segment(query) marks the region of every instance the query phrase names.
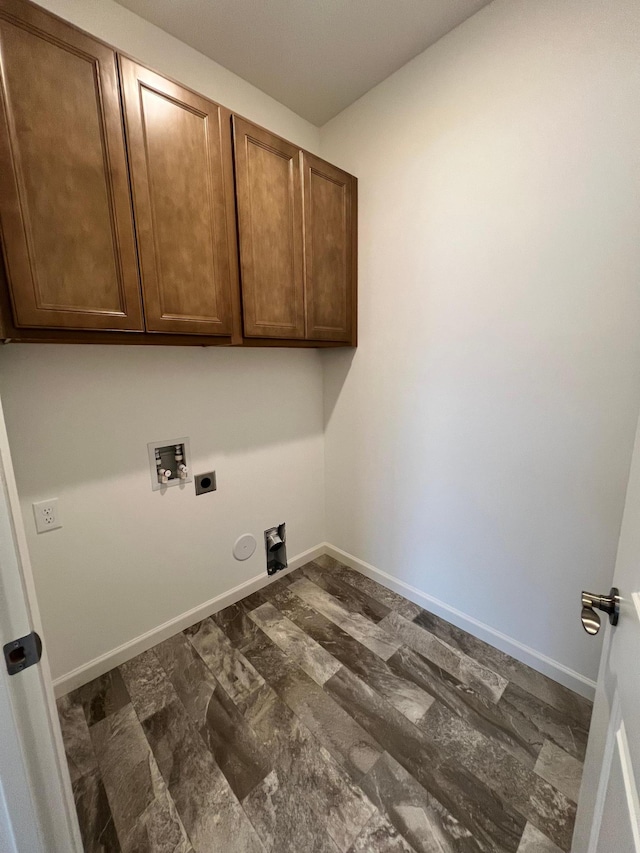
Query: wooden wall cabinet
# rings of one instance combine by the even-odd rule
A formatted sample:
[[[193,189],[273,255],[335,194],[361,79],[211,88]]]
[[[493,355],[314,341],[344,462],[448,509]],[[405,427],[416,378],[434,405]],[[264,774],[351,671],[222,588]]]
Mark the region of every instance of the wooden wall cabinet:
[[[0,338],[27,341],[164,344],[321,346],[356,345],[356,179],[273,134],[229,113],[227,109],[147,68],[25,0],[0,0],[0,231],[4,264],[0,264]]]
[[[357,303],[356,284],[357,277],[356,258],[357,245],[356,224],[356,196],[357,190],[355,178],[313,155],[303,152],[301,161],[303,179],[304,201],[305,293],[306,301],[306,337],[315,340],[356,343],[356,307]]]
[[[233,120],[238,223],[242,285],[244,333],[247,337],[285,338],[305,338],[302,197],[298,147],[234,115]]]
[[[231,147],[228,128],[230,115],[226,109],[121,56],[120,63],[136,226],[137,230],[147,331],[209,335],[232,335],[239,307],[236,235]]]
[[[19,326],[89,329],[143,330],[135,243],[121,115],[116,52],[36,8],[16,0],[2,0],[0,7],[0,46],[2,94],[0,101],[0,224],[15,324]]]
[[[243,305],[244,335],[248,338],[280,338],[355,344],[356,220],[356,181],[352,176],[245,120],[233,116],[237,201]]]

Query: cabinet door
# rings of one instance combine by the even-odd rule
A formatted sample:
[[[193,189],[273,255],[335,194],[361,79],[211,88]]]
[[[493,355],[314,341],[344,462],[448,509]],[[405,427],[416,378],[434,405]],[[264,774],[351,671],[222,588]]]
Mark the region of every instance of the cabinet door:
[[[5,260],[16,326],[139,330],[143,329],[136,255],[115,52],[22,0],[0,0],[0,222]]]
[[[306,334],[307,339],[355,343],[356,331],[356,178],[305,152],[303,158],[305,253]]]
[[[230,114],[218,105],[125,58],[120,57],[125,112],[147,331],[211,335],[231,335],[236,313],[239,328],[239,305]]]
[[[284,338],[304,338],[303,238],[301,181],[298,148],[274,135],[234,116],[233,121],[236,170],[236,183],[244,324],[244,334],[249,337]]]

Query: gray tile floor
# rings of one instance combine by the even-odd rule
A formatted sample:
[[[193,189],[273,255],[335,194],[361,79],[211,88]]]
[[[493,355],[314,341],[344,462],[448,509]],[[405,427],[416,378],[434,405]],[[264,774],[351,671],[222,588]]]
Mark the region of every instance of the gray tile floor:
[[[460,853],[468,851],[542,853],[569,852],[591,709],[590,703],[542,675],[335,561],[324,556],[60,699],[59,710],[85,851],[188,853]]]

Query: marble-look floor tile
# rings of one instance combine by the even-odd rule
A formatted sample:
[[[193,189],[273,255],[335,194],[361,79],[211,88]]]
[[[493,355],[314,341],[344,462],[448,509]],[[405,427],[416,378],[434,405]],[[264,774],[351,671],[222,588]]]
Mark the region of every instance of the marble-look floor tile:
[[[352,614],[328,593],[317,586],[307,578],[300,578],[290,585],[290,590],[327,618],[334,622],[345,631],[384,660],[391,656],[400,646],[402,642],[382,628],[380,624],[373,623],[358,613]]]
[[[323,568],[329,569],[333,570],[333,569],[338,567],[347,569],[347,567],[343,564],[338,561],[334,558],[327,554],[323,554],[315,558],[314,562]]]
[[[365,792],[377,808],[411,845],[417,853],[477,853],[482,849],[474,839],[472,833],[449,813],[437,799],[424,788],[389,754],[385,753],[361,783]]]
[[[421,607],[408,599],[405,599],[403,603],[395,609],[395,611],[409,620],[413,620],[417,614],[421,613]]]
[[[385,698],[398,710],[414,723],[418,722],[424,715],[434,700],[432,695],[413,679],[405,677],[391,668],[377,655],[321,614],[311,608],[288,589],[277,593],[273,600],[278,609],[282,608],[289,618],[318,643],[337,661],[346,666]]]
[[[337,561],[325,557],[270,581],[267,586],[59,700],[59,715],[85,849],[91,853],[346,853],[564,853],[569,850],[591,708],[586,700]]]
[[[200,656],[232,700],[236,702],[245,700],[251,693],[263,686],[264,681],[251,665],[232,645],[224,633],[212,619],[207,619],[190,629],[184,632]]]
[[[157,766],[132,705],[129,704],[93,725],[91,729],[91,737],[123,853],[138,850],[141,838],[151,841],[155,838],[159,845],[147,849],[186,853],[191,850],[191,846]]]
[[[259,679],[259,687],[250,691],[241,690],[235,700],[238,708],[259,739],[265,752],[294,790],[304,791],[306,801],[315,814],[324,821],[326,829],[341,851],[346,850],[369,818],[373,808],[359,787],[355,786],[330,755],[315,739],[290,709],[265,682],[244,655],[234,650],[233,663],[234,671],[251,672]]]
[[[357,781],[371,768],[382,752],[380,746],[332,699],[267,637],[263,634],[244,649],[244,653],[252,664],[319,742],[347,771],[352,779]]]
[[[221,628],[234,647],[242,651],[245,645],[251,642],[260,630],[256,624],[252,622],[247,612],[236,604],[234,604],[211,616],[212,621]]]
[[[564,794],[575,803],[578,803],[583,768],[583,764],[550,741],[545,741],[534,768],[536,773]]]
[[[237,853],[265,853],[266,849],[254,825],[240,803],[234,802],[217,803],[214,807],[210,805],[202,811],[193,830],[192,840],[195,853],[216,853],[224,851],[237,851]]]
[[[297,626],[282,614],[270,603],[265,603],[250,613],[250,618],[260,627],[262,631],[309,675],[317,684],[321,685],[339,669],[340,663]]]
[[[510,716],[514,726],[519,724],[523,720],[538,730],[542,738],[552,741],[579,761],[584,761],[588,737],[588,728],[564,711],[560,711],[554,706],[546,703],[514,683],[510,682],[504,692],[500,702],[503,711]]]
[[[544,742],[544,737],[534,725],[524,717],[510,713],[507,706],[480,695],[442,668],[407,647],[402,647],[387,662],[387,666],[397,674],[413,681],[452,711],[464,719],[476,729],[499,743],[526,766],[533,767]]]
[[[115,713],[131,701],[119,670],[114,669],[78,689],[78,693],[85,712],[86,719],[90,727],[111,714]]]
[[[180,814],[184,814],[178,803],[178,798],[196,811],[208,803],[220,803],[236,801],[227,780],[204,743],[195,725],[187,715],[181,702],[177,698],[143,722],[143,728],[163,777],[178,806]],[[189,803],[190,789],[197,789],[202,794]]]
[[[508,681],[574,720],[577,726],[585,730],[589,729],[592,707],[591,702],[543,674],[448,622],[425,610],[421,610],[413,621],[447,643],[492,669]]]
[[[277,582],[266,587],[265,594],[271,603],[284,615],[296,624],[310,636],[314,637],[313,633],[309,630],[309,626],[313,626],[317,624],[328,624],[334,626],[335,630],[345,637],[353,638],[326,617],[321,614],[308,603],[293,592],[291,585],[284,585]]]
[[[238,607],[248,614],[251,611],[267,601],[262,588],[238,601],[236,605]]]
[[[85,853],[120,853],[121,849],[111,811],[100,772],[96,764],[95,769],[75,779],[72,786],[82,841]]]
[[[70,776],[72,784],[81,777],[96,770],[97,762],[90,736],[87,722],[78,691],[73,691],[57,700],[57,709]]]
[[[157,678],[164,676],[166,680],[160,691],[173,699],[177,695],[199,729],[205,721],[207,707],[211,696],[218,685],[216,678],[184,634],[179,633],[157,645],[154,649],[160,668]]]
[[[306,850],[315,853],[339,853],[339,849],[327,832],[323,821],[307,805],[305,801],[278,772],[273,771],[243,801],[244,809],[260,837],[267,853],[301,853]],[[238,853],[243,849],[237,846]]]
[[[247,719],[263,742],[267,751],[273,758],[280,780],[286,779],[288,785],[294,790],[304,791],[304,798],[319,819],[323,820],[325,828],[340,850],[345,852],[373,813],[374,808],[359,786],[355,785],[326,749],[319,744],[288,706],[272,691],[253,694],[246,712]]]
[[[307,674],[302,671],[298,663],[294,660],[263,631],[253,621],[249,620],[252,630],[249,639],[240,642],[242,649],[241,653],[263,678],[265,683],[277,692],[279,682],[289,674],[296,676],[300,675],[312,682]],[[239,703],[241,707],[243,703]]]
[[[562,793],[519,762],[515,758],[439,703],[435,703],[424,719],[422,725],[428,739],[444,760],[457,766],[462,766],[494,791],[504,804],[544,831],[560,848],[566,851],[570,849],[576,806]]]
[[[536,828],[532,824],[528,823],[525,828],[517,853],[562,853],[561,849]]]
[[[471,833],[478,842],[481,850],[493,853],[514,853],[525,825],[523,817],[501,802],[485,783],[467,771],[465,767],[446,761],[428,737],[344,667],[326,683],[325,688],[387,751]]]
[[[83,844],[87,853],[116,853],[121,849],[92,742],[79,691],[75,690],[56,701],[61,729]]]
[[[325,569],[331,570],[331,573],[344,582],[367,594],[370,598],[374,598],[389,609],[399,612],[407,618],[412,619],[421,612],[421,608],[406,599],[394,591],[383,586],[372,579],[340,563],[326,554],[314,560],[316,564]]]
[[[278,686],[279,695],[320,743],[344,768],[353,780],[357,781],[370,770],[381,754],[381,747],[333,700],[320,688],[307,678],[294,678],[288,675]]]
[[[322,568],[331,570],[334,575],[344,582],[360,590],[388,607],[389,610],[393,610],[411,620],[422,611],[421,607],[405,598],[395,591],[383,586],[373,579],[327,555],[321,555],[314,562]]]
[[[202,737],[228,781],[235,795],[240,799],[247,795],[271,770],[271,760],[261,741],[222,688],[218,686],[209,699],[205,719],[200,730]]]
[[[443,641],[414,623],[406,619],[398,613],[392,612],[379,624],[405,644],[455,677],[462,683],[468,686],[479,694],[497,702],[507,686],[507,681],[499,675]]]
[[[314,562],[311,562],[292,573],[291,577],[292,581],[304,576],[326,591],[352,613],[358,613],[373,622],[378,622],[390,612],[390,608],[365,592],[344,582],[330,570],[324,568]]]
[[[326,750],[317,744],[314,739],[306,734],[305,726],[300,725],[305,734],[299,741],[301,746],[297,760],[288,778],[296,785],[305,790],[307,798],[318,817],[322,818],[327,831],[341,851],[346,851],[374,812],[374,808],[360,787],[354,784]]]
[[[178,634],[156,647],[157,656],[171,681],[178,695],[236,796],[241,799],[253,789],[270,771],[270,762],[259,740],[238,709],[225,692],[184,635]]]
[[[410,680],[400,676],[380,660],[365,662],[363,654],[353,655],[343,646],[343,652],[340,656],[340,661],[363,680],[409,720],[413,723],[419,723],[433,703],[434,699],[432,695]]]
[[[362,831],[349,850],[349,853],[414,853],[412,848],[389,822],[381,815],[376,813]]]
[[[132,853],[193,853],[193,849],[182,826],[172,799],[157,798],[152,801],[123,840],[122,850]]]
[[[137,714],[141,722],[158,711],[175,698],[175,691],[171,686],[154,650],[149,650],[123,664],[119,668]]]
[[[230,849],[232,844],[242,844],[247,853],[258,853],[263,847],[223,774],[179,700],[175,700],[144,721],[144,729],[161,772],[196,853]]]

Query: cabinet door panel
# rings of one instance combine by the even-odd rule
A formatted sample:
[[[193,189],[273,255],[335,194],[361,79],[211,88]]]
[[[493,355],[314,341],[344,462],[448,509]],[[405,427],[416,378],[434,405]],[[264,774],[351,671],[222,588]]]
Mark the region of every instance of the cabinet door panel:
[[[352,176],[305,152],[303,158],[305,247],[306,338],[316,340],[355,342],[355,239],[354,228],[356,183]]]
[[[211,335],[230,335],[234,329],[234,316],[239,327],[239,306],[234,214],[230,116],[222,107],[156,74],[126,58],[120,57],[124,99],[147,329],[151,331]]]
[[[142,319],[138,273],[119,95],[115,52],[20,0],[0,0],[0,44],[2,91],[0,99],[0,220],[5,258],[16,326],[142,330]]]
[[[299,158],[299,148],[245,121],[234,116],[234,138],[244,324],[244,332],[247,337],[304,338],[304,301],[302,203]]]

